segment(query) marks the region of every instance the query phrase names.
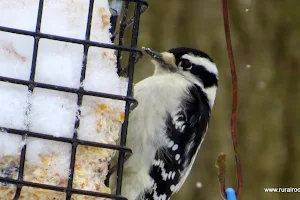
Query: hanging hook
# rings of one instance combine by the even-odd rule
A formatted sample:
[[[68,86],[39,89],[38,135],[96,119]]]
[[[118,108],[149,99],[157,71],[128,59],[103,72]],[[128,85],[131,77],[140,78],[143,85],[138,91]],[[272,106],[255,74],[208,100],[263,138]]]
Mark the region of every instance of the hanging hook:
[[[228,11],[227,0],[222,0],[223,8],[224,27],[228,54],[232,79],[232,86],[233,90],[232,97],[232,102],[231,125],[231,133],[233,144],[235,156],[236,169],[237,179],[237,188],[232,195],[232,188],[230,188],[225,191],[226,164],[226,154],[222,153],[219,156],[216,162],[216,166],[219,168],[219,172],[218,176],[220,185],[220,191],[223,198],[230,200],[228,196],[233,197],[237,196],[238,197],[241,193],[243,185],[241,163],[239,154],[238,149],[238,145],[236,125],[237,105],[238,98],[237,81],[234,59],[231,41],[230,33],[230,29],[228,15]],[[226,192],[229,191],[229,193]]]

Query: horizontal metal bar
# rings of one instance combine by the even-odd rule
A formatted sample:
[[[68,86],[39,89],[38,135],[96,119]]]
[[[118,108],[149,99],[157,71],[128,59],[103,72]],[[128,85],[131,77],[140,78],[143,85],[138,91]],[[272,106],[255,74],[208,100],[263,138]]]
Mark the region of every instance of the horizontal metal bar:
[[[32,85],[35,87],[36,87],[53,90],[67,92],[76,94],[80,94],[85,95],[98,97],[107,98],[118,100],[127,101],[132,103],[137,104],[137,101],[132,97],[120,95],[117,95],[106,93],[97,92],[80,89],[66,87],[55,85],[48,84],[31,81],[23,80],[12,78],[0,76],[0,81],[6,82],[23,85],[27,86]]]
[[[105,48],[113,49],[131,52],[135,52],[136,53],[141,57],[143,54],[141,50],[134,48],[127,47],[123,46],[114,45],[114,44],[101,43],[88,40],[84,40],[80,39],[66,37],[48,34],[44,34],[44,33],[30,31],[12,28],[1,26],[0,27],[0,31],[18,34],[30,36],[47,39],[65,42],[67,42],[85,45],[90,46]]]
[[[84,145],[102,148],[117,150],[124,152],[128,152],[132,153],[132,150],[124,146],[108,144],[95,142],[77,139],[70,138],[64,137],[56,137],[52,135],[50,135],[39,133],[24,130],[12,129],[13,128],[0,127],[0,131],[6,132],[12,134],[21,135],[25,135],[31,137],[39,138],[54,141],[64,142],[77,145]]]
[[[8,183],[11,184],[15,184],[21,187],[24,186],[46,189],[55,191],[68,193],[86,195],[91,196],[108,198],[112,199],[127,200],[126,198],[119,195],[109,194],[97,192],[88,191],[76,189],[69,189],[65,187],[62,187],[49,185],[37,183],[25,181],[15,180],[16,179],[6,178],[0,177],[0,182]]]

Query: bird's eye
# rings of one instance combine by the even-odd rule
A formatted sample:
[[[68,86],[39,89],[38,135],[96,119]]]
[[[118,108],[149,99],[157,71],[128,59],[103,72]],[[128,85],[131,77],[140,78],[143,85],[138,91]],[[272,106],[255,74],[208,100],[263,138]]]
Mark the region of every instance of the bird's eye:
[[[190,70],[192,67],[192,65],[190,61],[186,59],[184,59],[180,62],[180,66],[184,69],[182,70]]]

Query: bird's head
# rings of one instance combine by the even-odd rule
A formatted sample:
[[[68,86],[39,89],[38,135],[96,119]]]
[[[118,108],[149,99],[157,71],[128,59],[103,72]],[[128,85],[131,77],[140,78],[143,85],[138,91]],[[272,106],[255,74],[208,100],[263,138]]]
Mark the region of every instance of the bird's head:
[[[205,53],[196,49],[183,47],[175,48],[171,49],[166,52],[159,53],[154,51],[149,48],[143,48],[146,53],[150,55],[155,66],[155,70],[154,74],[177,73],[182,75],[193,82],[200,82],[204,88],[213,88],[218,86],[218,72],[217,68],[215,64],[209,56]]]

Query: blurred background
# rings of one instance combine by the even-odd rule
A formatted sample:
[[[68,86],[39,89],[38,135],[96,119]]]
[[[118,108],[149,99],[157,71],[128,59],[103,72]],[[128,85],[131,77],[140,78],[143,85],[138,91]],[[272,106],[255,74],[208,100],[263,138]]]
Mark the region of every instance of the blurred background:
[[[300,121],[300,3],[295,0],[284,1],[266,0],[262,1],[250,0],[230,0],[229,6],[232,40],[237,70],[239,93],[238,116],[237,124],[244,183],[244,189],[239,200],[282,200],[299,199],[300,193],[264,193],[264,187],[300,187],[300,132],[298,126]],[[225,40],[224,32],[221,0],[175,0],[169,1],[149,0],[150,7],[146,13],[142,16],[139,37],[139,47],[145,46],[157,51],[165,51],[174,47],[184,46],[197,48],[209,54],[216,63],[219,69],[219,88],[209,127],[208,133],[196,160],[191,173],[180,192],[174,196],[171,200],[221,200],[215,160],[221,151],[227,154],[227,187],[236,187],[235,165],[230,130],[231,96],[231,78]],[[135,72],[135,83],[153,73],[153,67],[146,56],[137,64]]]

